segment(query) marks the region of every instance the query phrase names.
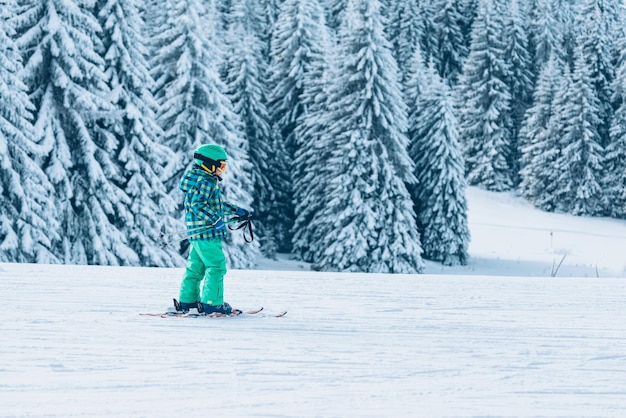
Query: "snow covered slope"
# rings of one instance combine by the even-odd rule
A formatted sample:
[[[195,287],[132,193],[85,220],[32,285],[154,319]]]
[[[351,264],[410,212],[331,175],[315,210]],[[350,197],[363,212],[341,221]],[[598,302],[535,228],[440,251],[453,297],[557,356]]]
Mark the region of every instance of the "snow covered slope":
[[[0,292],[5,307],[0,311],[0,417],[166,417],[201,416],[258,417],[626,417],[626,280],[618,278],[538,278],[428,275],[404,276],[257,271],[231,271],[226,283],[227,300],[239,307],[265,306],[267,311],[290,310],[285,318],[245,317],[222,319],[191,319],[144,317],[138,313],[163,310],[177,291],[181,273],[178,269],[51,266],[3,264],[0,273]]]
[[[626,222],[540,213],[512,196],[470,189],[471,263],[466,267],[447,268],[429,263],[427,274],[411,276],[306,272],[307,265],[289,260],[265,261],[257,271],[230,271],[226,280],[226,300],[240,308],[264,306],[267,311],[289,310],[286,318],[244,317],[225,319],[182,319],[139,316],[139,312],[160,312],[176,297],[183,269],[170,269],[0,264],[0,297],[4,305],[0,312],[0,417],[337,417],[626,417],[626,268]],[[565,255],[557,277],[550,277],[552,265]]]
[[[611,276],[626,277],[626,221],[607,218],[578,217],[570,215],[541,212],[513,194],[487,192],[476,188],[470,188],[468,192],[469,212],[469,221],[472,238],[470,253],[473,258],[472,263],[462,273],[530,276],[549,276],[564,256],[563,264],[557,272],[558,276],[606,277]]]

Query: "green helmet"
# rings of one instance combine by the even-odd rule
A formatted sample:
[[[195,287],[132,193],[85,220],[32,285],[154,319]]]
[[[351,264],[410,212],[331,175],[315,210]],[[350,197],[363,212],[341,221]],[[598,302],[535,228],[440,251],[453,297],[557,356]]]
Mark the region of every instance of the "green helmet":
[[[220,165],[216,163],[219,161],[226,161],[228,158],[226,151],[220,146],[215,144],[205,144],[197,148],[194,152],[194,160],[197,165],[200,165],[204,164],[208,167]]]

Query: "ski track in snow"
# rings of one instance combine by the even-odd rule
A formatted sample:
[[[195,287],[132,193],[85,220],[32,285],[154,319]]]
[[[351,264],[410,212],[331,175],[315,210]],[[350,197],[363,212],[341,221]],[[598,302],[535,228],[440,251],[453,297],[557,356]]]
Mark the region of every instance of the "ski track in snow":
[[[226,300],[240,309],[264,306],[267,313],[288,309],[286,318],[250,317],[207,319],[143,317],[139,313],[164,311],[178,291],[183,269],[166,269],[0,264],[0,294],[5,305],[0,314],[0,417],[180,417],[185,416],[282,417],[626,417],[626,280],[619,278],[538,278],[426,275],[377,275],[275,271],[229,271],[226,280]]]

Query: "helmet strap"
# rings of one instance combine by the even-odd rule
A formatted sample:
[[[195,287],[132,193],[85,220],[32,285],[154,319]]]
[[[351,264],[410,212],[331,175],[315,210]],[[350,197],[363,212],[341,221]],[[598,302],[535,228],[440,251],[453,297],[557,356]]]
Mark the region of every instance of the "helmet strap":
[[[199,167],[201,168],[208,173],[214,176],[219,180],[217,181],[222,181],[222,178],[216,172],[216,170],[211,171],[204,163]]]

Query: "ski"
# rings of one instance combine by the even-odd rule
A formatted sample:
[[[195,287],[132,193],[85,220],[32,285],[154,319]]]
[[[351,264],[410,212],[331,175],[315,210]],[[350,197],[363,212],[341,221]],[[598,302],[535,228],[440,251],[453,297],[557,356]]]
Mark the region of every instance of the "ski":
[[[237,309],[233,309],[233,312],[230,314],[216,313],[210,313],[208,314],[199,312],[195,309],[191,309],[186,312],[181,311],[169,310],[163,313],[140,313],[140,315],[145,316],[157,316],[165,318],[168,317],[190,318],[201,317],[208,317],[212,318],[223,317],[235,317],[241,315],[255,315],[262,311],[263,307],[251,310],[245,311]]]
[[[171,317],[180,318],[198,318],[202,317],[211,318],[229,318],[241,316],[252,316],[256,315],[266,317],[273,317],[277,318],[284,317],[287,313],[287,311],[281,311],[277,313],[270,313],[259,315],[263,309],[263,307],[260,308],[246,311],[234,309],[232,314],[212,313],[208,314],[204,313],[200,313],[193,309],[187,312],[175,311],[174,310],[161,313],[140,313],[141,316],[151,316],[165,318]]]

